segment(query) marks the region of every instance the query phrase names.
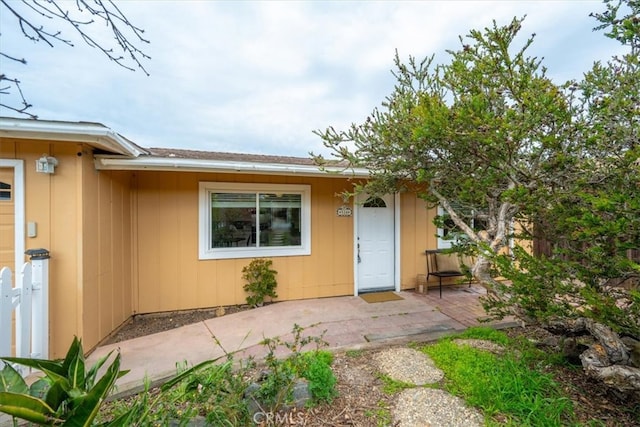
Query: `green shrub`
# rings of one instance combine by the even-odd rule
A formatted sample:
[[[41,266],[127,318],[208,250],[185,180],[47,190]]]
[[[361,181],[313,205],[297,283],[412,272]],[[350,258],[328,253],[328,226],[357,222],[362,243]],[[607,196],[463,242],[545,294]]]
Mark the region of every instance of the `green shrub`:
[[[206,361],[185,370],[179,365],[177,375],[165,383],[157,390],[150,390],[148,381],[145,385],[145,390],[125,404],[119,403],[111,403],[112,408],[101,415],[101,419],[112,419],[109,425],[120,426],[136,426],[143,427],[177,425],[188,425],[197,416],[206,417],[207,425],[230,426],[251,425],[244,394],[247,387],[246,377],[246,366],[242,364],[234,369],[233,359],[229,356],[226,361],[221,361],[220,358]]]
[[[176,391],[182,404],[192,405],[202,414],[206,414],[206,418],[209,425],[223,426],[228,425],[246,425],[248,421],[247,405],[244,399],[244,392],[247,386],[242,367],[234,369],[233,360],[228,360],[224,363],[214,365],[202,370],[192,372],[182,383]]]
[[[304,329],[295,323],[292,332],[294,338],[290,341],[284,341],[279,338],[266,338],[261,342],[268,350],[265,360],[266,367],[268,374],[263,380],[257,393],[262,403],[268,406],[270,410],[275,412],[279,410],[286,404],[291,402],[293,387],[298,379],[303,378],[309,382],[309,390],[315,404],[323,401],[330,402],[336,394],[335,388],[336,380],[331,369],[331,364],[333,360],[333,354],[327,351],[321,351],[320,347],[328,345],[321,336],[303,336]],[[276,358],[277,348],[286,347],[291,353],[284,359]],[[304,347],[314,343],[317,347],[311,351],[303,352]]]
[[[266,259],[253,259],[251,263],[242,269],[243,279],[246,283],[243,288],[248,294],[246,298],[247,304],[253,307],[262,306],[266,297],[277,298],[276,290],[277,284],[276,277],[277,271],[271,268],[272,264],[272,260]]]
[[[282,394],[289,393],[293,384],[300,378],[306,379],[314,404],[325,402],[330,403],[337,394],[335,386],[337,381],[331,367],[333,360],[333,354],[328,351],[315,350],[302,353],[295,352],[284,360],[273,360],[269,363],[270,373],[261,385],[260,395],[267,404],[273,404],[280,400],[289,401],[291,396]]]
[[[309,381],[309,390],[315,403],[325,402],[330,403],[337,394],[335,386],[337,381],[331,367],[333,360],[333,354],[327,351],[318,350],[304,353],[302,360],[304,360],[303,367],[303,371],[299,374]]]
[[[260,343],[267,348],[264,374],[257,384],[250,384],[251,373],[255,367],[253,358],[235,363],[232,353],[228,353],[216,338],[216,342],[222,349],[226,356],[203,362],[188,369],[182,364],[177,364],[178,374],[156,390],[150,390],[148,382],[144,392],[126,402],[113,402],[101,412],[99,421],[111,420],[111,426],[138,426],[187,425],[196,416],[205,417],[207,425],[224,426],[252,425],[248,399],[255,399],[264,412],[277,412],[291,403],[293,387],[300,378],[306,378],[314,403],[329,402],[336,394],[335,388],[336,380],[330,367],[333,360],[333,354],[319,349],[328,344],[319,336],[304,336],[304,328],[294,324],[291,340],[284,341],[280,338],[266,338]],[[289,351],[288,356],[283,359],[276,357],[284,347]],[[253,385],[259,386],[255,391],[249,391]],[[312,350],[303,352],[309,345]]]
[[[268,374],[262,381],[257,392],[257,396],[261,404],[265,405],[274,412],[280,410],[283,405],[291,402],[293,388],[296,378],[291,366],[280,361],[276,361],[269,364],[270,370]]]

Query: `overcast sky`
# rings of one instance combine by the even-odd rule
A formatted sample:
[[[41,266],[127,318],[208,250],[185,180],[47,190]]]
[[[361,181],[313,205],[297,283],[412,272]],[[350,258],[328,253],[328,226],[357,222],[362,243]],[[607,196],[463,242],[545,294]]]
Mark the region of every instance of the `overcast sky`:
[[[437,63],[449,62],[445,49],[458,49],[458,36],[490,25],[494,19],[500,24],[508,24],[512,18],[526,16],[521,36],[537,35],[530,54],[543,58],[549,74],[557,83],[582,76],[596,60],[605,61],[621,49],[617,43],[592,30],[597,22],[588,13],[605,10],[601,1],[267,1],[118,1],[119,8],[138,26],[144,29],[150,45],[140,45],[152,59],[143,63],[151,76],[117,67],[98,51],[76,41],[76,46],[34,44],[22,36],[12,16],[0,8],[0,50],[29,60],[26,66],[0,57],[1,72],[21,80],[24,94],[34,106],[30,111],[41,119],[100,122],[143,147],[167,147],[204,150],[306,156],[309,151],[325,153],[320,139],[311,132],[331,126],[344,130],[351,122],[359,123],[392,92],[395,81],[391,73],[396,48],[402,58],[435,55]],[[64,35],[76,40],[72,27],[57,25]],[[0,108],[0,116],[17,116],[8,110]]]

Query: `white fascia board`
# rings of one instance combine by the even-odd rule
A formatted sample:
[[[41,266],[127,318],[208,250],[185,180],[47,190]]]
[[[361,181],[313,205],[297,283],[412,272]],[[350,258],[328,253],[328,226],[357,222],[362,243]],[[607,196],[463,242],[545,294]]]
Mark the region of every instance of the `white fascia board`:
[[[0,116],[0,136],[15,138],[87,143],[97,148],[124,155],[136,157],[146,153],[134,144],[104,125],[97,123],[66,122],[8,118]]]
[[[288,164],[229,161],[196,159],[147,157],[127,158],[102,155],[97,155],[95,159],[95,165],[97,170],[143,170],[166,171],[208,172],[231,173],[245,173],[279,175],[338,177],[343,178],[348,176],[366,178],[370,175],[368,170],[361,168],[350,168],[326,167],[322,170],[319,166]]]

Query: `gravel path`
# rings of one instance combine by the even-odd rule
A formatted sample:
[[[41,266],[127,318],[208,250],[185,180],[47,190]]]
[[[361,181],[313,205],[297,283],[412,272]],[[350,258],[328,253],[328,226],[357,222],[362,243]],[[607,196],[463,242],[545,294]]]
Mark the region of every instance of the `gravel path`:
[[[439,389],[419,388],[405,389],[399,394],[396,406],[393,414],[398,426],[407,427],[423,427],[427,426],[450,427],[480,427],[484,425],[482,414],[475,409],[467,407],[463,400]]]
[[[404,389],[397,397],[393,415],[395,422],[394,426],[405,427],[445,426],[450,427],[472,427],[484,425],[482,414],[474,408],[467,407],[464,401],[442,390],[422,387]],[[436,383],[443,379],[444,375],[442,371],[436,367],[432,360],[424,353],[408,348],[391,348],[379,352],[374,355],[374,360],[382,373],[395,380],[420,386]],[[493,351],[499,351],[495,344],[480,340],[467,340],[459,344],[474,346]]]
[[[423,385],[436,383],[443,379],[444,373],[436,367],[433,361],[425,354],[410,348],[390,348],[375,354],[374,359],[378,367],[382,373],[398,381],[416,385]]]

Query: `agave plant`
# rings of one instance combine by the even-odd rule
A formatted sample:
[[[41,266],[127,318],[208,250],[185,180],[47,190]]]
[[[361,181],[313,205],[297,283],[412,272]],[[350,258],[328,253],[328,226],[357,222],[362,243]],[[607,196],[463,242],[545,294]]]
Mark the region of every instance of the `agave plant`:
[[[86,426],[91,425],[99,410],[102,403],[112,389],[116,380],[129,371],[120,371],[120,354],[118,353],[111,364],[106,369],[104,375],[97,379],[98,372],[109,358],[111,353],[102,358],[88,370],[85,369],[85,361],[81,341],[75,337],[64,359],[56,360],[4,357],[0,359],[6,363],[0,373],[0,411],[13,417],[15,425],[17,418],[41,425]],[[41,371],[45,375],[29,386],[15,368],[10,364],[16,364]]]

